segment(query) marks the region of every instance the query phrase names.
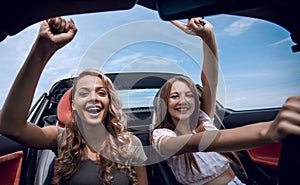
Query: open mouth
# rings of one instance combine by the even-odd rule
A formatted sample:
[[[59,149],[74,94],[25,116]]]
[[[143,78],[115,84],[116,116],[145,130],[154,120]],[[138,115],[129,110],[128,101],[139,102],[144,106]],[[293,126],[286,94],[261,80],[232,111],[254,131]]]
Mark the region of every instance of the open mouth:
[[[99,107],[90,107],[86,108],[86,111],[91,114],[98,114],[101,110],[101,108]]]
[[[179,112],[184,113],[186,112],[191,108],[187,107],[182,107],[174,109]]]

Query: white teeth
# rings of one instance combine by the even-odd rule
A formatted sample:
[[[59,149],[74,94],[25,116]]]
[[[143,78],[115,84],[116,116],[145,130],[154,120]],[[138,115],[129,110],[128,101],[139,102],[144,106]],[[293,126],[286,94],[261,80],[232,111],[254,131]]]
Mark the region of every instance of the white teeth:
[[[185,113],[189,111],[189,108],[178,108],[176,109],[178,112]]]
[[[176,110],[184,111],[188,110],[188,108],[179,108]]]
[[[101,109],[98,107],[92,107],[85,109],[90,113],[99,113]]]

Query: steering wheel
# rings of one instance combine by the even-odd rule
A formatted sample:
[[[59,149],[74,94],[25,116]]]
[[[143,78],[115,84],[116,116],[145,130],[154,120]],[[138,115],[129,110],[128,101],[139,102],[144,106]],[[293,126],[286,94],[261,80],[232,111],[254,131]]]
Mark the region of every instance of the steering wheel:
[[[300,157],[300,136],[296,136],[292,135],[286,138],[283,142],[280,155],[278,166],[278,185],[288,185],[293,184],[299,181]]]

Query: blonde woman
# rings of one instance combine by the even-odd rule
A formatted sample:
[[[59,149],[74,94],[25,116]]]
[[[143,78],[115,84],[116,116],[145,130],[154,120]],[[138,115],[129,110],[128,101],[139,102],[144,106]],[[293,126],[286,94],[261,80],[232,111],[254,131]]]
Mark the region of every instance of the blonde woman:
[[[117,184],[147,184],[147,177],[144,165],[146,158],[138,138],[126,132],[126,119],[122,116],[121,106],[113,85],[109,78],[97,70],[85,70],[77,77],[73,85],[71,98],[72,116],[65,128],[61,128],[54,126],[49,126],[41,128],[31,123],[26,120],[37,84],[41,74],[45,66],[53,54],[72,40],[77,33],[77,29],[72,20],[66,20],[60,17],[56,17],[42,22],[37,38],[26,60],[14,82],[12,87],[1,111],[0,124],[0,132],[5,135],[29,147],[40,149],[50,149],[56,152],[57,156],[56,175],[52,182],[55,184]]]

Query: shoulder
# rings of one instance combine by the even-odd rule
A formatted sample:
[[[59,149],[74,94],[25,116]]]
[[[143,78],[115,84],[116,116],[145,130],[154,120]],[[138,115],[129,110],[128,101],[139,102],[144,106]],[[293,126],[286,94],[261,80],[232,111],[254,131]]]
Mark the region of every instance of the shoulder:
[[[155,129],[153,130],[151,140],[152,138],[152,144],[157,145],[159,145],[160,142],[163,137],[168,136],[172,137],[176,137],[176,133],[173,131],[169,129],[165,128],[161,128],[159,129]]]
[[[136,136],[132,134],[131,137],[131,141],[133,145],[138,145],[136,146],[141,145],[142,145],[142,143],[140,139]]]
[[[44,133],[49,136],[48,137],[48,138],[52,138],[53,141],[51,142],[53,143],[51,147],[50,147],[52,151],[56,154],[57,154],[57,150],[62,143],[65,137],[63,137],[64,133],[63,135],[65,129],[60,127],[54,126],[47,126],[42,128]]]
[[[66,138],[66,129],[65,128],[57,127],[58,135],[57,140],[58,148]]]
[[[165,158],[169,158],[171,156],[165,155],[163,154],[161,150],[161,143],[163,139],[163,138],[168,137],[176,137],[176,133],[173,131],[169,129],[165,128],[160,128],[158,129],[154,129],[152,133],[152,138],[151,142],[153,147],[155,150],[155,151],[159,153],[161,157]]]
[[[169,129],[165,128],[161,128],[157,129],[154,129],[152,133],[152,137],[155,137],[165,135],[172,136],[176,136],[176,133],[173,131]]]
[[[56,127],[58,132],[58,135],[61,135],[65,130],[65,128],[60,127]]]
[[[132,155],[132,157],[131,164],[135,166],[143,165],[147,159],[147,157],[144,150],[141,140],[136,136],[132,134],[131,137],[131,145],[128,146],[130,147],[129,150],[131,151]]]

